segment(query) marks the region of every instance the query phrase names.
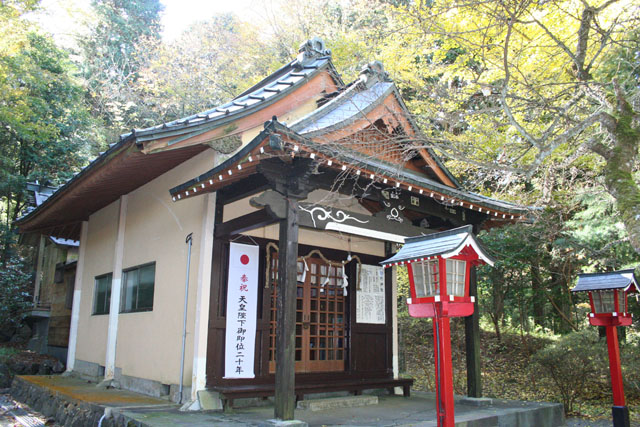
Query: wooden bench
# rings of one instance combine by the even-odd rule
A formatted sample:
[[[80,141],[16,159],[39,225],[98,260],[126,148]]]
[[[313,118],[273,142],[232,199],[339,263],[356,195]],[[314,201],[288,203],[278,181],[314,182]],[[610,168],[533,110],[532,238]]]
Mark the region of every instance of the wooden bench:
[[[329,384],[305,383],[300,383],[295,385],[296,401],[304,400],[304,396],[310,394],[343,391],[347,391],[360,396],[364,390],[379,389],[386,389],[393,395],[395,387],[402,387],[404,397],[410,397],[410,388],[413,384],[413,379],[405,378],[407,379],[379,379],[345,380],[333,381]],[[232,408],[234,399],[259,397],[266,398],[275,394],[275,388],[274,384],[264,384],[260,385],[214,386],[209,389],[219,393],[225,410]]]

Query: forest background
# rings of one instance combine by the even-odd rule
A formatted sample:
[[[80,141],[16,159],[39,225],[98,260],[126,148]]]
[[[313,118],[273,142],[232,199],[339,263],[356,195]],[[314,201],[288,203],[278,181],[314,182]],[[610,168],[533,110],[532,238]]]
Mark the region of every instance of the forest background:
[[[0,322],[20,322],[19,312],[28,304],[31,278],[29,250],[19,245],[12,223],[28,209],[27,181],[61,185],[127,131],[184,117],[227,101],[295,57],[299,43],[315,36],[323,38],[344,81],[354,81],[365,63],[379,59],[399,88],[424,136],[418,143],[435,149],[467,190],[529,206],[532,221],[481,232],[480,238],[499,258],[494,268],[479,269],[479,304],[484,324],[483,341],[485,394],[506,397],[561,400],[567,411],[597,415],[608,412],[604,343],[587,323],[588,305],[570,292],[578,273],[635,268],[640,260],[640,192],[638,186],[638,145],[640,141],[640,6],[632,0],[316,0],[263,1],[261,26],[230,14],[216,15],[194,24],[171,42],[161,38],[163,5],[157,0],[94,0],[82,18],[73,42],[62,46],[32,18],[40,8],[39,0],[3,0],[0,5]],[[431,354],[424,330],[429,324],[409,319],[404,309],[401,325],[406,341],[403,363],[407,374],[420,377],[423,388],[432,388],[433,370],[428,358],[416,359],[415,354]],[[640,358],[637,323],[633,323],[623,349],[627,367]],[[640,374],[629,369],[624,373],[632,400],[640,398]],[[464,393],[464,354],[460,351],[456,377],[461,379],[459,392]],[[505,378],[504,366],[513,366],[513,377]],[[640,314],[640,305],[631,304],[633,313]]]

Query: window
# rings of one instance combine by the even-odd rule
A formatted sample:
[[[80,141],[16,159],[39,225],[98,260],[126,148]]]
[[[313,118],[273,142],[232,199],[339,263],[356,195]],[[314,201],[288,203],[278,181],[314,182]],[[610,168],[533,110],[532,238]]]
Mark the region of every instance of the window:
[[[438,259],[426,260],[412,263],[412,269],[414,278],[416,294],[416,298],[432,297],[438,294],[439,282],[439,271]]]
[[[614,298],[614,294],[613,290],[604,290],[602,291],[592,291],[592,297],[594,302],[595,308],[595,313],[610,313],[615,312]]]
[[[93,314],[108,314],[109,312],[111,291],[112,275],[113,274],[109,273],[104,275],[95,277],[95,286],[94,299]]]
[[[155,268],[155,262],[125,270],[123,274],[121,306],[120,311],[125,312],[150,311],[153,307]]]
[[[447,291],[448,295],[461,296],[461,297],[465,296],[465,289],[466,263],[465,261],[448,259],[446,260],[447,278]]]

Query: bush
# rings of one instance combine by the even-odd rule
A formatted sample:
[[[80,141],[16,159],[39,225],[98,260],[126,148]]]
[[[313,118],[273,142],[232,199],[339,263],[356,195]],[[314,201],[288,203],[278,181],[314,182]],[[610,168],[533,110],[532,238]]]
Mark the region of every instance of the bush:
[[[626,394],[630,397],[640,397],[640,372],[637,367],[640,366],[640,334],[632,332],[632,328],[627,328],[627,338],[626,343],[621,342],[620,345],[622,371],[625,389]]]
[[[573,413],[576,399],[585,395],[588,389],[603,390],[603,380],[608,377],[608,358],[605,340],[598,337],[597,328],[587,328],[581,331],[571,333],[561,337],[554,343],[538,351],[532,358],[532,368],[536,374],[548,379],[553,386],[556,395],[564,405],[565,413]]]
[[[21,324],[24,318],[25,311],[30,305],[30,296],[29,289],[31,285],[31,274],[27,273],[22,260],[18,257],[13,257],[9,258],[6,264],[0,268],[0,329],[5,330],[10,329],[14,329]]]

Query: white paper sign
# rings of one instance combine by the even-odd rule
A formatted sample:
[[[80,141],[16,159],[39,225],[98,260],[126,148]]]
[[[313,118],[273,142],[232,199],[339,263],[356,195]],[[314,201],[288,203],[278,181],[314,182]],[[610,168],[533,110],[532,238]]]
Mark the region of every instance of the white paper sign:
[[[386,320],[384,276],[384,270],[382,266],[368,265],[360,265],[359,278],[360,289],[357,290],[356,307],[356,319],[357,323],[385,324]]]
[[[245,244],[230,243],[229,260],[229,272],[227,286],[227,314],[226,319],[225,378],[254,378],[254,361],[256,334],[259,262],[259,247]]]

